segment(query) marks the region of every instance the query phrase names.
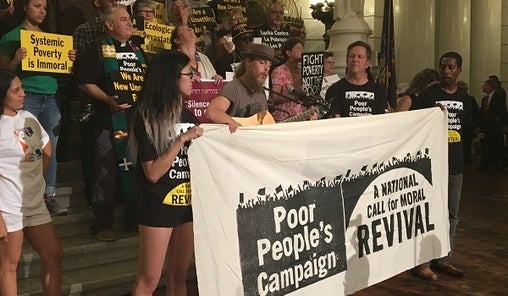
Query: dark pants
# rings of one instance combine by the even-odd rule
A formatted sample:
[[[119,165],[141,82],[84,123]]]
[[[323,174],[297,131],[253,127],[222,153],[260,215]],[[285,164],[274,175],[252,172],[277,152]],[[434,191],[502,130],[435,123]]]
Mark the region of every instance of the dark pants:
[[[96,137],[93,126],[91,121],[80,124],[80,132],[81,138],[80,153],[82,173],[84,185],[84,191],[86,199],[88,204],[91,205],[92,197],[92,181],[94,173],[94,161],[95,139]]]
[[[502,126],[495,123],[492,123],[487,125],[484,129],[485,133],[484,145],[482,148],[482,161],[481,163],[482,167],[487,168],[490,166],[497,166],[501,167],[506,165],[506,160],[504,156],[504,135]]]
[[[91,202],[95,220],[91,228],[93,233],[106,229],[112,228],[113,222],[115,194],[117,180],[117,166],[111,130],[107,129],[103,129],[99,131],[95,140],[94,155],[94,174],[92,179]]]
[[[463,129],[463,151],[464,163],[469,162],[471,158],[472,150],[472,146],[474,135],[474,128],[472,127],[468,127]]]

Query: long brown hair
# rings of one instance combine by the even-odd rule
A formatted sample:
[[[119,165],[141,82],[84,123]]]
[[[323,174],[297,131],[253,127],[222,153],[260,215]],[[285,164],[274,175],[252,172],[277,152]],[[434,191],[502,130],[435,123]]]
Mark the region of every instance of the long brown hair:
[[[143,89],[140,95],[139,102],[136,112],[139,116],[134,117],[139,119],[143,122],[148,139],[155,148],[158,156],[164,155],[176,139],[175,124],[181,121],[182,103],[182,96],[178,82],[181,76],[181,71],[189,62],[189,57],[183,53],[178,51],[164,51],[154,56],[151,61],[145,76]],[[137,153],[137,144],[134,133],[131,131],[129,141],[129,154],[131,157],[131,161],[135,161]]]

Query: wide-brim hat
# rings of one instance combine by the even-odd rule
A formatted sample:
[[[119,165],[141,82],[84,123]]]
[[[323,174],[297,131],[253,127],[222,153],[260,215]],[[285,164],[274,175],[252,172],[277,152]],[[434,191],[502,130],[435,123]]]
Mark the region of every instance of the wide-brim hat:
[[[232,29],[232,33],[233,39],[235,39],[243,35],[248,34],[253,34],[253,30],[248,28],[246,23],[239,23],[235,25],[234,25]]]
[[[278,59],[274,57],[274,49],[267,45],[254,43],[250,45],[249,50],[241,54],[245,57],[256,57],[268,60],[274,65],[280,64]]]
[[[396,94],[399,95],[403,93],[408,89],[410,85],[406,82],[400,82],[397,86]]]

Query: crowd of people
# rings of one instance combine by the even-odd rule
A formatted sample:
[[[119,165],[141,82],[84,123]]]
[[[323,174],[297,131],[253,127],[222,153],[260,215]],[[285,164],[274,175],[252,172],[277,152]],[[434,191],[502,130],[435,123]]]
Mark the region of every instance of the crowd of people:
[[[222,28],[214,39],[212,60],[196,46],[196,36],[189,19],[190,9],[183,1],[174,1],[170,9],[174,27],[171,37],[172,51],[163,51],[148,58],[139,45],[132,41],[133,29],[132,16],[126,7],[113,0],[93,0],[97,17],[77,27],[73,35],[73,48],[67,55],[75,64],[72,82],[82,101],[93,106],[91,117],[82,123],[83,150],[81,154],[86,194],[94,216],[91,234],[101,241],[115,241],[119,234],[112,228],[116,197],[130,194],[120,180],[118,170],[114,117],[120,114],[128,127],[128,150],[131,160],[136,163],[137,185],[134,198],[126,199],[125,229],[138,231],[140,239],[138,273],[133,289],[133,295],[151,295],[156,288],[165,264],[168,277],[167,295],[186,295],[185,279],[193,254],[192,210],[190,200],[190,173],[187,161],[175,162],[187,158],[187,149],[191,141],[204,134],[195,115],[184,107],[184,100],[191,94],[193,82],[206,78],[221,84],[228,71],[234,73],[234,78],[226,84],[208,106],[205,116],[212,122],[227,125],[233,134],[241,125],[236,118],[248,117],[270,109],[277,122],[301,113],[310,107],[293,98],[292,89],[302,87],[301,62],[304,40],[292,37],[290,29],[284,22],[284,6],[274,1],[267,9],[267,23],[250,29],[241,10],[232,10],[224,15]],[[48,9],[46,0],[17,0],[14,7],[5,8],[20,16],[20,23],[0,38],[0,99],[3,105],[0,109],[0,159],[3,164],[0,169],[0,295],[16,295],[16,267],[20,257],[24,237],[39,254],[43,261],[42,280],[46,295],[59,295],[63,251],[51,221],[51,214],[64,214],[68,212],[55,201],[56,167],[56,147],[58,142],[60,119],[58,101],[59,75],[21,70],[21,61],[27,56],[26,49],[20,46],[20,30],[40,31]],[[485,171],[493,167],[504,168],[508,163],[504,157],[504,128],[507,120],[506,95],[496,75],[488,78],[483,85],[484,96],[479,107],[457,79],[462,69],[462,58],[457,52],[447,52],[439,59],[439,70],[425,69],[415,75],[407,90],[401,94],[395,110],[399,112],[433,107],[439,105],[447,107],[449,114],[460,119],[461,124],[450,126],[449,134],[458,136],[449,141],[448,205],[450,224],[450,240],[453,245],[458,218],[464,163],[476,125],[485,133],[481,170]],[[323,102],[328,102],[327,117],[351,117],[383,114],[391,110],[383,87],[377,84],[370,74],[372,48],[365,41],[355,41],[347,47],[345,76],[327,89]],[[437,280],[437,271],[463,277],[463,272],[451,264],[451,250],[448,256],[414,267],[415,275],[428,280]],[[129,73],[137,73],[142,79],[142,85],[125,92],[117,86],[127,64]],[[156,7],[150,1],[137,0],[131,14],[152,22]],[[253,43],[254,38],[269,40],[273,31],[286,38],[279,44]],[[326,78],[333,74],[333,55],[326,53],[324,65]],[[173,190],[187,192],[184,201],[174,201],[166,197]],[[268,78],[273,91],[268,98],[264,89]],[[307,119],[318,119],[315,114]]]

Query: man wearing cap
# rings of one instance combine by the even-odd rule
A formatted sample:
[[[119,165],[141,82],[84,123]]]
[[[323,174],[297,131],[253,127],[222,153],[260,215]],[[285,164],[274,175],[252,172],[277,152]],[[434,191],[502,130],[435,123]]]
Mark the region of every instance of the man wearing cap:
[[[277,65],[278,61],[274,56],[274,49],[264,44],[252,44],[247,52],[242,53],[244,58],[235,71],[235,79],[225,85],[217,97],[212,100],[205,113],[208,119],[215,123],[221,123],[229,125],[229,130],[233,133],[241,125],[231,117],[249,117],[257,113],[268,109],[267,100],[266,96],[263,90],[264,83],[269,75],[269,71],[272,64]]]
[[[233,42],[236,48],[231,52],[227,54],[222,57],[216,62],[215,66],[217,73],[223,77],[226,77],[226,72],[233,72],[243,58],[243,53],[247,51],[252,43],[253,39],[253,30],[249,29],[246,23],[239,23],[232,28],[232,32]]]

